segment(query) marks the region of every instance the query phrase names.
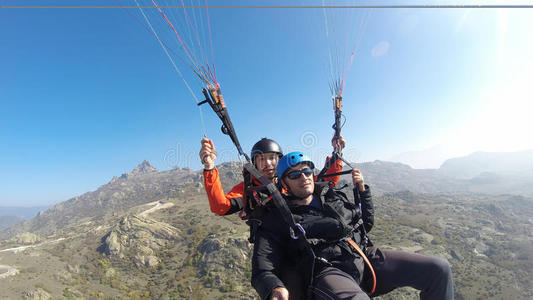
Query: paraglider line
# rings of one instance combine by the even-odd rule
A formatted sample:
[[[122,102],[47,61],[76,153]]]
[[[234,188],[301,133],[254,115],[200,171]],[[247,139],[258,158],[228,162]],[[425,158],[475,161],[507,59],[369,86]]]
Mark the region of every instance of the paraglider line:
[[[159,37],[155,31],[151,23],[140,6],[139,7],[140,11],[154,35],[160,44],[173,66],[176,71],[182,79],[190,93],[193,97],[197,104],[200,102],[192,90],[182,73],[177,66],[168,51]],[[199,106],[199,111],[201,122],[202,132],[203,130],[204,135],[206,135],[206,130],[204,122],[204,120],[201,108]],[[138,4],[137,0],[133,0],[137,3]]]
[[[210,65],[209,64],[203,50],[202,44],[201,44],[197,33],[191,21],[184,4],[183,0],[181,0],[182,5],[184,13],[185,16],[195,38],[202,57],[204,60],[206,65]],[[207,74],[210,79],[214,81],[213,75],[206,71],[204,67],[201,68],[207,73]]]
[[[194,67],[200,72],[202,72],[201,71],[198,66],[196,62],[195,64],[195,59],[193,59],[187,46],[183,41],[181,37],[170,20],[169,20],[165,14],[157,5],[154,0],[152,0],[152,2],[158,10],[165,20],[170,26],[176,35],[181,45],[188,57]]]
[[[211,54],[213,67],[213,71],[215,82],[216,84],[217,82],[216,75],[216,71],[214,61],[214,52],[213,48],[212,35],[210,22],[209,13],[208,9],[207,0],[205,0],[206,6],[206,13],[208,25],[209,38]]]
[[[155,31],[150,28],[145,24],[137,17],[130,12],[131,11],[123,7],[126,12],[138,23],[157,39],[159,40],[160,43],[172,54],[178,58],[186,65],[188,64],[185,59],[171,48],[162,40],[158,39],[158,38],[157,34],[155,34]],[[118,2],[118,0],[115,1]]]

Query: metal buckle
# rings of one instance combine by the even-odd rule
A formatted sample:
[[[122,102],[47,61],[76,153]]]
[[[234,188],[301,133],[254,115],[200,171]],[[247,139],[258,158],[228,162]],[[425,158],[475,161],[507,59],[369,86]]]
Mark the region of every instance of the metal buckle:
[[[295,233],[292,227],[288,228],[290,229],[290,234],[291,238],[296,240],[297,239],[299,238]],[[302,226],[298,223],[296,223],[296,227],[297,227],[299,231],[303,233],[303,236],[307,235],[306,234],[306,233]]]

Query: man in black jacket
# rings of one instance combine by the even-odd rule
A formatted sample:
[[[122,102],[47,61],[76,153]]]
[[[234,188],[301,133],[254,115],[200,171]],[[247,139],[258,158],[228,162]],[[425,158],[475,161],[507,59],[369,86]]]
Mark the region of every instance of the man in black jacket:
[[[367,247],[365,234],[373,227],[373,208],[370,190],[359,170],[353,170],[352,179],[355,189],[355,200],[349,199],[344,192],[322,185],[315,185],[313,178],[314,163],[302,152],[292,152],[281,158],[277,167],[278,177],[287,192],[286,199],[295,221],[305,233],[305,238],[298,238],[284,221],[278,209],[266,210],[262,217],[262,225],[257,229],[252,262],[252,284],[262,299],[288,300],[291,295],[291,300],[298,299],[369,299],[368,293],[374,290],[373,296],[385,294],[398,287],[409,286],[420,290],[420,299],[453,299],[453,283],[449,263],[444,259],[418,254]]]

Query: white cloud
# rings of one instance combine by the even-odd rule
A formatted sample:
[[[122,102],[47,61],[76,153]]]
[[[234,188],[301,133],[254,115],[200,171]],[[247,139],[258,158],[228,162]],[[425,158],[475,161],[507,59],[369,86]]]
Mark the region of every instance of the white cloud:
[[[386,54],[387,54],[388,51],[390,46],[389,42],[385,41],[382,41],[375,45],[371,51],[371,55],[375,58],[380,57]]]

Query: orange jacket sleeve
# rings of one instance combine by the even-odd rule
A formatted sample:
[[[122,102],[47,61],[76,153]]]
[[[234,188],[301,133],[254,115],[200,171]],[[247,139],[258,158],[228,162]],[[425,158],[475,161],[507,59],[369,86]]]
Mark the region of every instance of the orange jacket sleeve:
[[[218,169],[216,168],[210,170],[204,170],[203,174],[204,176],[204,184],[206,193],[208,198],[211,211],[218,215],[226,215],[234,213],[242,209],[243,205],[243,201],[242,198],[244,190],[244,183],[242,182],[232,188],[232,189],[228,194],[224,194],[220,180]]]

